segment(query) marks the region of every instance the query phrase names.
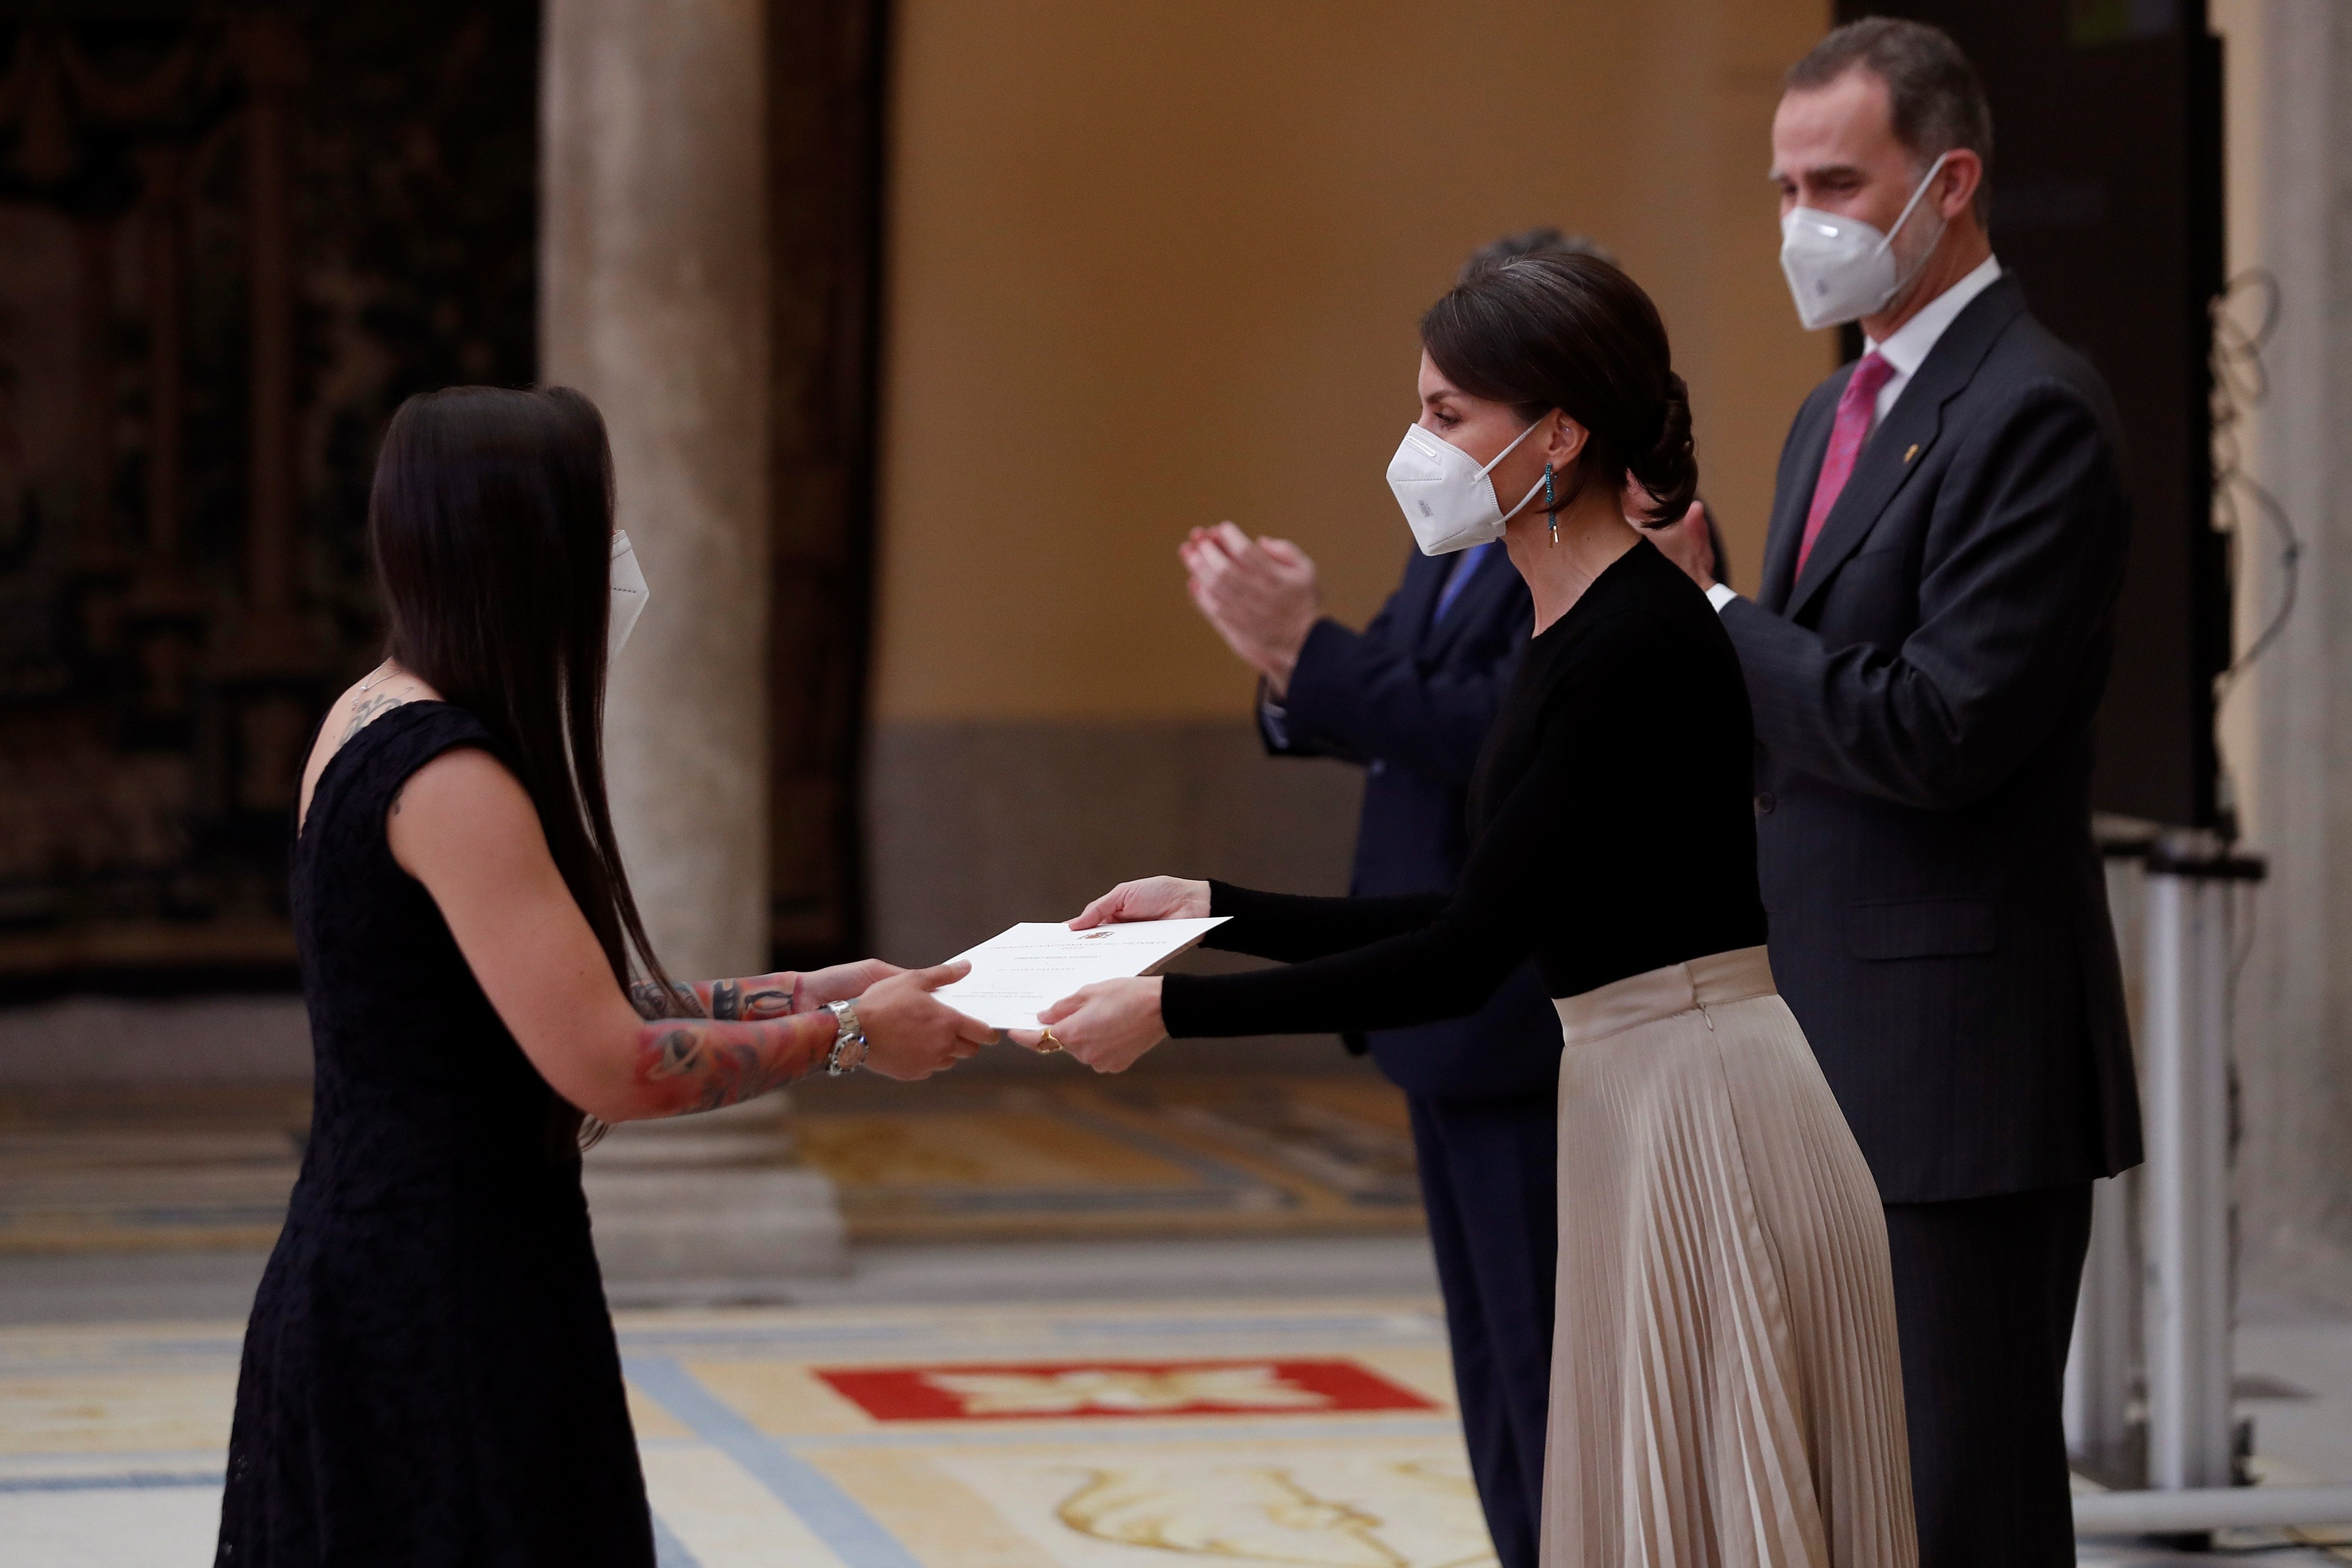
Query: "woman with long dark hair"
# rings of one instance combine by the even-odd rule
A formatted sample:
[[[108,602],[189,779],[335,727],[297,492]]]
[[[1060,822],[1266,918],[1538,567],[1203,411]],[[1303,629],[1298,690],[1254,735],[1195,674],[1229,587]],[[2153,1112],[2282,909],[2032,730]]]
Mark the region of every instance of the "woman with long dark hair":
[[[823,1064],[919,1079],[974,1051],[992,1032],[929,995],[961,967],[902,974],[878,963],[677,986],[647,946],[607,812],[601,736],[613,598],[626,589],[603,421],[578,392],[467,387],[413,397],[394,414],[379,455],[369,515],[372,553],[390,623],[388,657],[331,708],[305,768],[291,877],[292,906],[316,1057],[313,1124],[288,1218],[257,1294],[245,1343],[216,1562],[224,1568],[326,1563],[652,1565],[652,1529],[580,1184],[582,1125],[716,1109],[764,1092]]]
[[[1463,280],[1423,318],[1419,415],[1389,473],[1422,548],[1435,554],[1500,537],[1535,600],[1535,634],[1482,755],[1471,790],[1472,855],[1451,894],[1366,899],[1304,899],[1166,877],[1120,884],[1072,923],[1226,915],[1209,943],[1289,963],[1249,973],[1123,980],[1088,987],[1043,1012],[1036,1044],[1118,1071],[1162,1038],[1398,1028],[1470,1013],[1532,953],[1555,997],[1565,1044],[1559,1091],[1559,1249],[1541,1558],[1549,1568],[1755,1564],[1910,1568],[1916,1557],[1886,1234],[1872,1176],[1768,965],[1751,801],[1753,727],[1738,659],[1705,596],[1627,520],[1629,506],[1650,524],[1683,517],[1697,485],[1689,410],[1655,307],[1616,267],[1589,256],[1520,256]]]

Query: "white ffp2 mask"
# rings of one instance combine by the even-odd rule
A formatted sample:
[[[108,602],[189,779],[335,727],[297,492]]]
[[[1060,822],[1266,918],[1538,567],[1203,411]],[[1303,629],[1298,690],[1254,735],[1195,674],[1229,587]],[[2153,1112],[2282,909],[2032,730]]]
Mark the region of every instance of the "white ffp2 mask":
[[[1481,467],[1469,455],[1418,424],[1409,426],[1387,470],[1387,479],[1423,553],[1432,557],[1462,550],[1502,538],[1507,522],[1525,508],[1543,486],[1540,479],[1508,513],[1501,511],[1489,476],[1493,469],[1542,423],[1540,420],[1521,432],[1493,461]]]
[[[1923,248],[1908,271],[1898,273],[1893,242],[1950,155],[1939,154],[1907,202],[1893,228],[1884,235],[1866,222],[1799,206],[1782,219],[1781,265],[1804,329],[1810,330],[1853,321],[1885,308],[1916,275],[1935,248],[1933,243]]]
[[[649,596],[649,589],[625,532],[616,530],[612,537],[609,570],[608,664],[619,654]]]

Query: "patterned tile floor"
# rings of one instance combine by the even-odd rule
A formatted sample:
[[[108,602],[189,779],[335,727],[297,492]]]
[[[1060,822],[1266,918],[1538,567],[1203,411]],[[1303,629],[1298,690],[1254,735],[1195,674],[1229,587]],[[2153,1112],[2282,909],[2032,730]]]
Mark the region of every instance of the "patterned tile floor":
[[[1205,1308],[780,1311],[624,1315],[622,1343],[665,1568],[791,1563],[817,1568],[1143,1568],[1176,1554],[1346,1568],[1463,1568],[1489,1560],[1448,1396],[1442,1329],[1426,1301]],[[206,1560],[238,1340],[234,1327],[215,1324],[0,1331],[0,1562],[15,1564],[194,1565]]]
[[[863,1241],[1412,1234],[1423,1225],[1403,1097],[1368,1070],[1229,1076],[1180,1072],[1108,1081],[1076,1071],[993,1072],[908,1086],[869,1077],[798,1088],[787,1147],[834,1178],[852,1238]],[[299,1084],[155,1090],[147,1093],[0,1091],[0,1256],[268,1248],[281,1220],[308,1125],[309,1091]]]
[[[996,1239],[1087,1236],[1217,1236],[1408,1233],[1423,1227],[1411,1135],[1403,1096],[1370,1072],[1265,1073],[1241,1077],[1171,1072],[1133,1079],[1105,1079],[1076,1071],[968,1076],[905,1086],[870,1076],[796,1087],[793,1128],[803,1156],[835,1180],[852,1238],[861,1240]]]
[[[1175,1559],[1301,1568],[1472,1568],[1490,1563],[1451,1406],[1442,1324],[1427,1297],[1298,1301],[761,1309],[622,1314],[620,1333],[664,1568],[1170,1568]],[[233,1322],[0,1329],[0,1563],[11,1568],[193,1568],[207,1560],[239,1337]],[[2094,1542],[2078,1560],[2107,1568],[2213,1562],[2130,1542]],[[2268,1548],[2261,1561],[2291,1565],[2343,1561],[2267,1535],[2222,1543]]]
[[[795,1283],[786,1306],[620,1313],[623,1347],[664,1568],[1179,1568],[1186,1557],[1240,1568],[1475,1568],[1492,1562],[1463,1460],[1401,1101],[1365,1072],[1168,1073],[1109,1082],[1041,1069],[915,1087],[851,1080],[805,1091],[793,1129],[803,1155],[835,1176],[857,1249],[849,1278]],[[308,1113],[304,1091],[265,1086],[152,1094],[0,1093],[0,1568],[194,1568],[209,1560],[242,1316],[283,1208]],[[2239,1354],[2268,1479],[2352,1478],[2352,1325],[2291,1322],[2242,1332]],[[2212,1563],[2138,1542],[2087,1542],[2079,1562],[2109,1568]],[[2352,1561],[2274,1534],[2247,1533],[2218,1543],[2284,1565]]]

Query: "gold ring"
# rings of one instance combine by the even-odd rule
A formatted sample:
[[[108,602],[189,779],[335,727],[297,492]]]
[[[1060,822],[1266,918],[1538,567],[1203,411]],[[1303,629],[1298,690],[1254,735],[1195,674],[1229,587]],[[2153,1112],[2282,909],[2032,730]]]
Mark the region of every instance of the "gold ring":
[[[1042,1030],[1041,1040],[1035,1049],[1041,1055],[1064,1051],[1065,1048],[1049,1029]]]

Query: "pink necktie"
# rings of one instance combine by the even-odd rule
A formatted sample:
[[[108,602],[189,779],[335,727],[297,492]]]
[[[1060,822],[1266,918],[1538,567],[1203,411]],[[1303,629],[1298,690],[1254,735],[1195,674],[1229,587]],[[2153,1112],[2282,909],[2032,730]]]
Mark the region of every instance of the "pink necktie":
[[[1871,427],[1876,396],[1895,370],[1877,351],[1864,355],[1855,367],[1837,403],[1831,437],[1823,458],[1801,543],[1796,573],[1800,575],[1830,512],[1847,484]]]

